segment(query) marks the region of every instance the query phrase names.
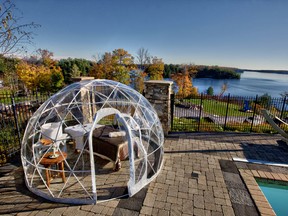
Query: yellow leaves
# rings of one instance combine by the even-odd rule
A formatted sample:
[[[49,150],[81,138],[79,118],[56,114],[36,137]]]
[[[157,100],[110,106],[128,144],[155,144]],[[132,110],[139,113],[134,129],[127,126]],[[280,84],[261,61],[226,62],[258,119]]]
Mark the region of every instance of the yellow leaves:
[[[56,61],[52,59],[53,53],[47,50],[43,49],[38,49],[37,52],[40,58],[33,56],[29,59],[34,59],[34,64],[30,64],[24,61],[23,61],[18,64],[16,69],[19,79],[23,81],[23,82],[29,90],[33,90],[37,89],[40,91],[51,91],[49,90],[55,91],[63,86],[64,78],[60,67],[56,65]]]
[[[37,74],[35,78],[35,83],[39,90],[40,89],[50,89],[51,81],[51,74],[50,69],[42,65],[38,66],[36,66]]]
[[[112,76],[112,80],[118,81],[124,84],[129,84],[130,78],[129,72],[125,66],[121,65],[117,65],[116,67],[115,65],[115,71]]]
[[[16,66],[16,68],[17,74],[20,80],[22,80],[28,89],[34,89],[36,87],[36,83],[37,71],[35,66],[32,66],[25,62],[22,62]]]
[[[150,80],[162,80],[163,78],[164,68],[164,64],[162,60],[163,59],[159,59],[155,57],[155,58],[152,59],[152,64],[151,64],[148,66],[147,71],[150,75]]]
[[[112,54],[113,55],[112,60],[113,58],[113,64],[128,65],[129,65],[133,64],[133,60],[132,55],[128,53],[129,52],[121,48],[119,49],[115,49]]]
[[[115,49],[112,53],[110,52],[106,52],[97,63],[94,63],[89,73],[90,76],[94,76],[97,79],[108,79],[117,81],[125,84],[129,84],[129,71],[134,68],[137,68],[134,64],[132,55],[127,52],[126,50],[122,49]]]
[[[52,77],[56,74],[58,78],[58,82],[62,80],[63,82],[63,76],[61,72],[61,68],[57,66],[52,66],[48,67],[43,65],[38,65],[28,64],[27,62],[21,61],[16,67],[16,71],[19,78],[19,79],[23,81],[23,82],[29,90],[34,90],[37,88],[41,90],[51,90],[52,86],[56,84],[54,79],[52,83]]]

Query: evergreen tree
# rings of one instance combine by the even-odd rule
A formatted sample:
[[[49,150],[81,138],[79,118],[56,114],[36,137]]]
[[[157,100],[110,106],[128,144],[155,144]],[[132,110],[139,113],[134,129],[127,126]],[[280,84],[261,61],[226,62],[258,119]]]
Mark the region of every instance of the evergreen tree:
[[[207,95],[213,96],[214,94],[214,90],[212,86],[210,86],[207,90]]]
[[[71,76],[74,77],[79,77],[81,74],[81,72],[76,64],[73,64],[71,72]]]

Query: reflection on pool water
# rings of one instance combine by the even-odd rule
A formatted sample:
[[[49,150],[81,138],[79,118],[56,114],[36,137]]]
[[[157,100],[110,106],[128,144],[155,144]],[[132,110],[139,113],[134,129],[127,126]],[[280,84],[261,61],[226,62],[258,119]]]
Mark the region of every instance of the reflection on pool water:
[[[273,209],[277,215],[278,216],[287,216],[288,214],[288,182],[277,181],[261,179],[256,179],[257,182],[263,193],[266,197]]]

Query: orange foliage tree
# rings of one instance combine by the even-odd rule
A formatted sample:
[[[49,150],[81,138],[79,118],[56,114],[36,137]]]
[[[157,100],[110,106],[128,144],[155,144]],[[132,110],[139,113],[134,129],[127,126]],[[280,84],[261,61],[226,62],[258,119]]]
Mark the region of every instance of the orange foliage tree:
[[[144,89],[144,82],[147,75],[146,73],[141,70],[135,70],[131,72],[130,76],[131,82],[131,86],[137,91],[141,93],[143,93]]]
[[[185,97],[192,95],[198,95],[198,89],[195,87],[193,87],[192,80],[188,70],[185,67],[184,72],[175,74],[172,77],[172,78],[176,83],[178,87],[178,93],[176,93]]]

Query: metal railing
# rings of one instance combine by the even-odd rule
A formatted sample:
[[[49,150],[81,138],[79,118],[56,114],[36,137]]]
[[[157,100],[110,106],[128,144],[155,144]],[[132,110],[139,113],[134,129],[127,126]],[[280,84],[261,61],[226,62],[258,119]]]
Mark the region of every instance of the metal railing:
[[[1,93],[0,96],[0,150],[0,164],[5,163],[10,155],[11,156],[20,150],[22,137],[24,133],[27,123],[29,119],[32,115],[45,100],[50,97],[50,93],[41,93],[35,92],[29,95],[21,95],[9,93]]]
[[[224,97],[212,96],[201,94],[202,95],[191,97],[185,97],[178,95],[171,95],[171,131],[176,132],[211,131],[211,132],[220,131],[266,132],[273,132],[272,127],[268,124],[260,113],[260,109],[264,108],[269,110],[272,114],[276,115],[282,119],[287,120],[288,110],[288,103],[287,98],[253,97],[242,97],[229,95]],[[36,93],[28,95],[4,94],[0,94],[0,164],[5,163],[8,157],[11,156],[20,150],[21,142],[28,120],[42,103],[50,97],[50,93]],[[287,131],[288,128],[282,128]]]
[[[269,96],[242,97],[229,95],[220,97],[218,96],[211,96],[202,94],[198,96],[188,97],[184,97],[180,95],[171,95],[171,131],[187,132],[200,131],[224,131],[259,132],[274,132],[272,128],[265,120],[260,111],[262,109],[268,109],[272,114],[276,115],[282,119],[287,120],[288,109],[288,105],[286,97],[282,98],[272,98]],[[288,130],[288,128],[284,128],[284,130]]]

